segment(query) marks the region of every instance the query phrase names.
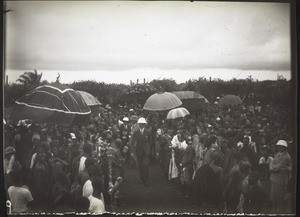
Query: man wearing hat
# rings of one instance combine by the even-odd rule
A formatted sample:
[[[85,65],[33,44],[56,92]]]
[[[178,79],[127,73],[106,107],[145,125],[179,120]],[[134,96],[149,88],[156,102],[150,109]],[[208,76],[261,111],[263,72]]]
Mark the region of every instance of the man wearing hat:
[[[140,129],[134,132],[131,137],[130,144],[131,150],[135,150],[139,166],[140,176],[141,181],[144,185],[149,186],[148,177],[149,179],[149,168],[150,148],[150,136],[151,138],[150,132],[145,129],[145,127],[147,123],[144,117],[142,117],[138,119],[139,128]],[[135,153],[131,153],[132,155]]]
[[[130,131],[129,120],[129,118],[128,117],[124,117],[121,122],[122,122],[119,127],[120,135],[122,138],[123,132],[126,132],[127,135]]]
[[[137,124],[139,118],[137,117],[139,116],[133,115],[133,116],[132,115],[130,119],[131,123],[131,134],[135,131],[139,129],[138,125],[140,124]]]
[[[276,145],[278,151],[274,158],[271,162],[269,167],[271,175],[270,174],[271,186],[271,198],[274,212],[280,211],[280,209],[287,192],[287,185],[290,177],[291,167],[291,158],[288,152],[288,146],[286,141],[284,140],[279,140]]]
[[[21,168],[21,166],[17,160],[15,155],[16,153],[15,149],[11,146],[9,146],[5,149],[4,158],[4,174],[8,174],[13,170],[16,168]]]
[[[132,109],[130,109],[129,112],[129,118],[130,118],[134,115],[136,115],[136,112]]]

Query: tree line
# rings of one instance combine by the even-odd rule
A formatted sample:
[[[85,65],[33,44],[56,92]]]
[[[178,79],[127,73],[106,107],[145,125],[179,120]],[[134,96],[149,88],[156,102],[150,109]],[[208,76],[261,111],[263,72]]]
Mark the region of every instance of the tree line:
[[[152,94],[156,92],[188,91],[196,91],[206,97],[212,104],[216,98],[228,94],[238,95],[245,101],[253,102],[258,101],[262,103],[287,104],[291,103],[292,96],[291,85],[291,80],[287,81],[286,79],[281,78],[275,81],[273,80],[255,81],[250,77],[246,79],[232,79],[228,81],[225,81],[221,79],[207,79],[203,77],[199,77],[198,79],[191,79],[183,83],[176,83],[176,81],[172,79],[155,79],[148,83],[143,83],[130,85],[120,84],[109,84],[93,80],[83,80],[74,82],[66,85],[76,90],[85,91],[95,96],[102,104],[116,104],[123,103],[127,101],[132,102],[143,102]],[[32,72],[24,72],[15,83],[4,85],[4,107],[11,107],[16,100],[35,88],[40,85],[49,84],[47,80],[42,80],[42,73],[38,73],[36,69]]]

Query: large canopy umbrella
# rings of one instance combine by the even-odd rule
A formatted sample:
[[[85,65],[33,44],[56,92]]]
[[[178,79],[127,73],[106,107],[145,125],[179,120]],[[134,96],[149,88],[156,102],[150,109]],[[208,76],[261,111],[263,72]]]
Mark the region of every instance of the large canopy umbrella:
[[[102,105],[98,100],[98,99],[91,94],[87,92],[83,91],[77,91],[81,96],[84,100],[87,105],[89,106],[93,106]]]
[[[169,111],[167,115],[166,119],[174,119],[184,117],[190,114],[188,110],[182,107],[178,108],[176,108]]]
[[[91,94],[87,92],[83,91],[77,91],[81,96],[84,100],[86,104],[90,107],[92,113],[94,114],[98,114],[101,110],[100,106],[102,105],[98,100],[98,99]]]
[[[209,102],[204,96],[197,92],[193,91],[175,91],[171,93],[174,93],[182,102],[182,107],[185,107],[186,109],[193,110],[203,109],[207,107],[209,104]]]
[[[151,111],[163,111],[172,109],[181,105],[182,103],[180,99],[174,94],[169,92],[166,92],[162,93],[156,93],[150,96],[147,100],[143,108],[143,109]]]
[[[223,97],[219,100],[218,104],[221,106],[228,105],[234,105],[232,106],[242,104],[242,100],[240,99],[241,98],[235,95],[227,95]]]
[[[50,123],[59,125],[64,126],[69,126],[74,123],[75,119],[79,119],[83,120],[86,115],[90,114],[91,110],[85,102],[79,93],[72,89],[57,82],[55,84],[47,85],[43,85],[36,88],[15,102],[12,112],[10,116],[12,120],[18,120],[29,119],[37,122],[46,123]]]

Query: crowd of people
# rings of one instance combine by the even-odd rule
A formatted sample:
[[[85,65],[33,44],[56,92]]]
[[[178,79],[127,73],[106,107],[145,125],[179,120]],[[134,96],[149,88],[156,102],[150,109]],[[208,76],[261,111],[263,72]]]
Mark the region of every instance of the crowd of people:
[[[35,123],[29,120],[25,120],[14,123],[8,121],[5,125],[5,143],[4,170],[6,196],[12,212],[18,213],[39,212],[51,212],[102,213],[106,211],[113,211],[115,206],[120,205],[120,188],[126,177],[124,168],[127,164],[132,169],[140,168],[141,185],[151,186],[148,164],[152,163],[158,165],[164,176],[177,191],[190,202],[205,207],[209,207],[212,212],[242,213],[281,212],[289,212],[286,205],[287,197],[293,176],[292,161],[289,150],[294,144],[292,133],[292,121],[289,117],[289,107],[281,105],[262,105],[257,101],[254,105],[244,105],[221,107],[216,103],[202,111],[174,120],[165,120],[166,114],[159,112],[144,111],[140,105],[120,106],[113,108],[107,106],[97,114],[92,115],[88,125],[65,127],[47,124]],[[150,144],[149,150],[140,151],[136,144],[140,137],[139,131],[143,136],[145,130],[147,140],[141,140]],[[142,155],[146,152],[149,158]]]

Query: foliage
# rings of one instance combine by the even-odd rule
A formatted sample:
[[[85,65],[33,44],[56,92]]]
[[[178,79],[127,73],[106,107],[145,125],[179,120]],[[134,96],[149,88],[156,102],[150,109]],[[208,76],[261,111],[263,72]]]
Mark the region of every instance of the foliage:
[[[37,70],[35,68],[33,72],[25,72],[17,79],[17,83],[18,83],[23,86],[24,86],[29,89],[33,89],[41,84],[42,73],[38,74]]]
[[[75,82],[69,85],[72,89],[85,91],[95,96],[102,104],[114,104],[123,103],[124,101],[133,102],[143,102],[152,94],[159,91],[167,91],[169,92],[181,90],[185,90],[196,91],[206,97],[210,102],[214,102],[217,96],[222,97],[223,95],[230,94],[239,95],[246,102],[252,102],[261,101],[262,103],[289,104],[291,101],[291,81],[287,81],[284,79],[280,79],[276,81],[264,80],[266,81],[255,81],[250,77],[246,79],[233,79],[228,81],[224,81],[220,79],[209,80],[203,77],[199,77],[198,79],[189,80],[184,83],[178,84],[172,79],[153,80],[149,83],[143,84],[128,85],[120,84],[108,84],[91,80]],[[11,106],[14,101],[36,86],[47,83],[47,81],[41,82],[42,73],[39,75],[35,69],[34,72],[26,72],[18,79],[17,83],[10,84],[4,86],[4,99],[5,107]]]
[[[14,101],[18,99],[24,95],[26,93],[41,85],[47,84],[49,83],[45,80],[41,81],[42,77],[42,73],[39,74],[36,69],[32,72],[25,72],[17,79],[16,83],[10,84],[5,84],[4,87],[4,105],[5,107],[9,107],[13,105]]]
[[[170,79],[165,79],[165,78],[161,80],[154,79],[148,84],[160,91],[165,92],[170,92],[178,90],[177,86],[178,86],[176,82],[174,81],[176,80]]]
[[[69,86],[75,90],[78,90],[85,91],[91,94],[97,98],[101,103],[108,104],[112,104],[118,101],[123,91],[123,90],[128,87],[126,85],[118,84],[106,84],[103,82],[99,82],[88,80],[89,81],[84,81],[74,82]]]
[[[137,84],[130,86],[124,90],[123,89],[122,95],[126,97],[142,97],[146,95],[152,94],[158,91],[156,88],[148,84]]]

